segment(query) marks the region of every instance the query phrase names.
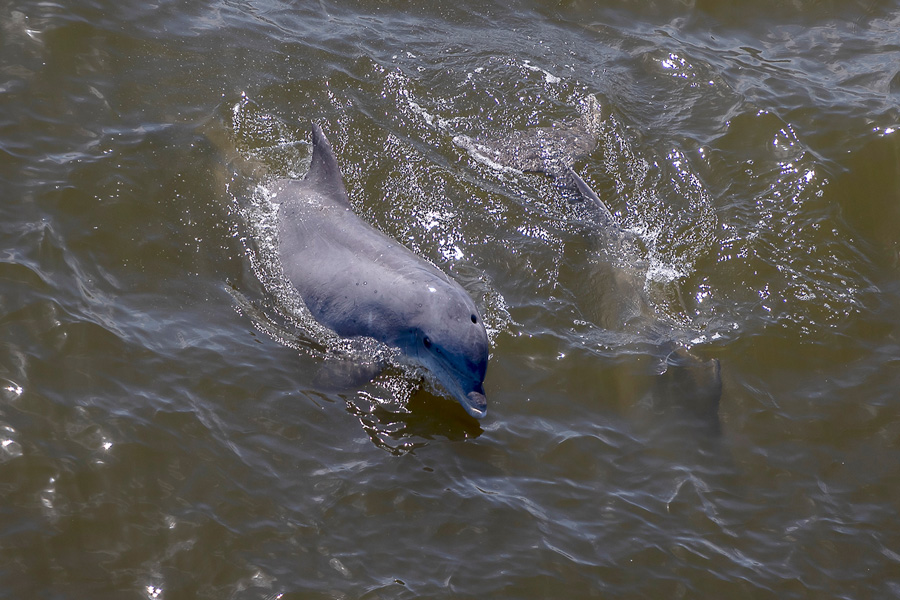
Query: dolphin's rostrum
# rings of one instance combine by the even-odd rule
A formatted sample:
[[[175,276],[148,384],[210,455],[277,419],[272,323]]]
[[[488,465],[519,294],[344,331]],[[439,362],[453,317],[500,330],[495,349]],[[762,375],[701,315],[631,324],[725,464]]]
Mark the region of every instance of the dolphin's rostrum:
[[[315,319],[343,337],[369,337],[399,349],[406,358],[428,370],[453,397],[475,418],[484,418],[487,408],[483,385],[488,361],[489,343],[483,321],[473,301],[460,285],[434,266],[359,218],[352,210],[336,159],[327,139],[318,125],[312,124],[313,155],[309,171],[303,180],[278,179],[268,187],[273,200],[279,204],[278,221],[279,255],[284,271]]]

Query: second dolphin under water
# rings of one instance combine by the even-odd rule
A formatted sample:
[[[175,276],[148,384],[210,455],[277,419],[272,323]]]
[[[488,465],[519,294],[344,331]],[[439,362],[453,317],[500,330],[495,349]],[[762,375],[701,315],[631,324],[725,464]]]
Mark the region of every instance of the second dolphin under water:
[[[549,127],[532,128],[491,139],[474,139],[467,136],[456,136],[454,142],[471,153],[475,158],[496,168],[547,174],[552,177],[560,187],[575,191],[595,206],[597,222],[606,254],[616,259],[603,280],[606,301],[599,316],[601,325],[609,330],[627,328],[638,331],[655,346],[662,363],[655,388],[667,401],[685,410],[692,416],[718,430],[718,410],[722,389],[720,365],[717,359],[704,360],[676,341],[674,332],[655,311],[645,291],[644,273],[638,265],[642,264],[634,235],[622,228],[613,214],[595,192],[573,169],[576,160],[586,157],[598,144],[602,119],[600,104],[590,96],[579,118]]]
[[[359,218],[352,210],[336,158],[320,126],[312,124],[313,155],[309,171],[303,179],[278,179],[268,186],[270,197],[279,205],[278,218],[279,255],[284,272],[316,320],[343,337],[369,337],[399,349],[409,361],[425,368],[475,418],[485,417],[487,406],[483,385],[488,361],[489,345],[483,321],[473,301],[459,284],[428,262]]]

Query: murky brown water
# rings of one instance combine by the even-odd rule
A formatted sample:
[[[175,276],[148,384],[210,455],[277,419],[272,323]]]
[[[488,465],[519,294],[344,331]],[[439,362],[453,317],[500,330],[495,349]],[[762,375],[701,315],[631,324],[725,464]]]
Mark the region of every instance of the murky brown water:
[[[900,236],[900,6],[895,2],[452,3],[343,2],[57,3],[0,1],[0,589],[6,598],[759,598],[892,597],[900,594]],[[363,386],[346,388],[331,356],[339,346],[306,320],[297,299],[281,285],[274,256],[273,209],[257,186],[269,177],[305,173],[309,120],[321,122],[335,147],[354,206],[364,218],[448,272],[471,293],[489,325],[488,418],[476,422],[430,387],[396,367]],[[602,108],[600,143],[576,168],[638,241],[639,261],[623,266],[589,205],[558,189],[549,178],[493,168],[453,141],[460,136],[496,138],[575,117],[594,97]],[[720,362],[723,381],[719,432],[692,414],[690,386],[667,386],[661,375],[668,341]],[[659,324],[652,330],[619,321],[611,278],[623,270],[641,284]]]

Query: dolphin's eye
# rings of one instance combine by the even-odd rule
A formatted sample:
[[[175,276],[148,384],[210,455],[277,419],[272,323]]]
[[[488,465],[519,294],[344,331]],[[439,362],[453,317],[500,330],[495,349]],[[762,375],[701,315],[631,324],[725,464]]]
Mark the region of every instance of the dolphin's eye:
[[[471,318],[472,323],[477,323],[478,321],[477,317],[474,313],[473,315],[472,313]]]
[[[430,349],[432,345],[430,338],[424,336],[423,343],[426,349]]]

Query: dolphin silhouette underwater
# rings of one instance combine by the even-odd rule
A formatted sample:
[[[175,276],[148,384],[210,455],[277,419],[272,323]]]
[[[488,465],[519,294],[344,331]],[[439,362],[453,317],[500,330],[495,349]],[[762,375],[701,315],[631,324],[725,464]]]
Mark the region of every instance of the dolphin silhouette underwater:
[[[592,203],[601,244],[607,257],[612,259],[602,280],[604,302],[598,314],[601,326],[607,329],[631,329],[652,343],[660,360],[655,392],[696,420],[708,425],[715,431],[719,430],[718,410],[722,391],[721,369],[718,359],[703,359],[676,341],[676,332],[656,313],[644,287],[645,273],[635,235],[622,227],[604,202],[574,169],[575,162],[591,153],[598,144],[602,119],[601,107],[593,96],[589,96],[585,107],[578,119],[509,133],[500,138],[476,139],[463,135],[454,136],[454,142],[479,160],[495,168],[542,174],[552,177],[560,188],[571,190]]]
[[[481,315],[466,291],[455,281],[430,263],[364,221],[353,212],[337,161],[329,142],[319,126],[312,123],[312,158],[309,170],[303,179],[278,179],[267,186],[271,198],[277,205],[278,253],[284,272],[315,319],[344,338],[368,337],[398,349],[405,360],[425,368],[471,416],[480,419],[486,415],[487,406],[483,383],[488,363],[489,343]]]

